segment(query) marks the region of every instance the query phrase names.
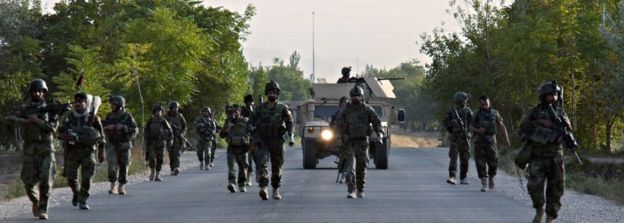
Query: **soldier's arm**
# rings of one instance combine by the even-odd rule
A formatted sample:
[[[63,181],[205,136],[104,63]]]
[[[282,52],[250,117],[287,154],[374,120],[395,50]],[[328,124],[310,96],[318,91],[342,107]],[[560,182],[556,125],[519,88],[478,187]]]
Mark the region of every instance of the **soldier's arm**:
[[[443,125],[448,128],[448,127],[452,127],[453,123],[452,122],[454,119],[452,114],[452,110],[448,112],[447,113],[444,118],[443,121]]]
[[[496,112],[496,120],[497,126],[501,135],[509,147],[510,145],[510,141],[508,136],[508,132],[506,127],[504,123],[502,118],[498,112]]]
[[[378,133],[383,132],[381,128],[381,122],[376,113],[373,109],[372,107],[368,107],[368,111],[369,121],[372,125],[374,131]]]
[[[469,126],[469,130],[475,133],[479,133],[480,129],[479,131],[480,128],[477,127],[476,124],[479,123],[478,117],[479,116],[475,115],[472,120],[470,125]]]
[[[102,144],[105,143],[104,135],[104,131],[102,123],[100,117],[96,115],[93,120],[92,127],[98,131],[102,137]]]
[[[129,112],[126,124],[127,123],[124,127],[124,132],[129,135],[131,140],[136,138],[138,130],[138,127],[136,122],[132,115]]]
[[[532,120],[533,113],[534,113],[536,108],[533,108],[526,112],[521,119],[518,132],[523,135],[526,135],[535,131],[535,128],[539,125],[536,120]]]
[[[566,111],[561,111],[562,116],[563,120],[562,120],[566,125],[566,126],[570,131],[574,131],[573,130],[570,119],[569,118],[565,112]]]
[[[289,107],[285,106],[283,111],[282,112],[283,119],[286,127],[286,131],[289,135],[289,136],[293,134],[293,119],[292,114],[288,108]]]
[[[174,136],[173,135],[173,130],[171,126],[167,120],[165,118],[164,123],[167,134],[166,137],[167,140],[172,140]]]
[[[187,128],[187,124],[186,120],[182,114],[180,113],[181,126],[180,133],[181,135],[182,133],[182,135],[186,133]]]

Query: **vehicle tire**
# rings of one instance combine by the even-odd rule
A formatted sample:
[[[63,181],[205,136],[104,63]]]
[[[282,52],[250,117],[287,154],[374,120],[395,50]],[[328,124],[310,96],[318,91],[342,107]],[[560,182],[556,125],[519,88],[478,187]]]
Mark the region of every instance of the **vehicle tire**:
[[[306,169],[315,169],[317,164],[316,151],[316,142],[313,140],[303,140],[304,142],[302,146],[303,156],[303,168]]]
[[[375,148],[375,153],[374,162],[377,169],[386,169],[388,168],[388,164],[389,152],[390,152],[387,138],[384,138],[382,141],[383,144]]]

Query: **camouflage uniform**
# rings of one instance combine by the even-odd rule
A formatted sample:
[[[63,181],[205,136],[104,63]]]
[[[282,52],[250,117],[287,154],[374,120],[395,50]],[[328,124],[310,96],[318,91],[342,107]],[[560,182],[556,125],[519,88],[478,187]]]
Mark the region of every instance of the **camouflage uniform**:
[[[53,135],[56,130],[58,124],[56,115],[49,113],[43,113],[36,116],[42,121],[40,124],[30,123],[23,119],[16,119],[17,122],[22,124],[21,133],[23,140],[22,168],[20,177],[23,183],[28,197],[33,204],[33,214],[38,217],[43,219],[47,219],[48,202],[55,174],[55,159],[53,141]],[[34,106],[45,106],[45,101],[37,102],[30,100],[23,105],[23,108]],[[39,191],[35,191],[37,186]],[[42,218],[42,214],[47,215]]]
[[[187,128],[187,124],[185,118],[181,113],[173,114],[167,111],[166,118],[173,130],[174,137],[172,143],[167,146],[169,157],[171,173],[175,173],[180,166],[180,156],[185,144],[184,140],[180,137],[185,134]]]
[[[267,187],[269,183],[268,171],[269,159],[271,163],[271,185],[275,188],[281,187],[282,169],[284,158],[285,143],[284,134],[292,134],[293,129],[293,124],[292,115],[285,104],[278,102],[272,106],[269,101],[258,105],[252,117],[251,122],[256,129],[256,144],[258,148],[259,163],[257,163],[257,176],[259,180],[259,187]]]
[[[337,126],[338,119],[340,116],[342,111],[342,107],[341,109],[333,114],[330,121],[329,126],[333,132],[335,137],[333,141],[333,145],[339,153],[335,155],[337,155],[339,160],[338,163],[339,172],[343,178],[339,179],[339,183],[344,183],[347,171],[346,165],[346,161],[349,156],[349,152],[346,148],[345,138],[341,132],[339,126]]]
[[[106,130],[105,132],[107,144],[106,145],[106,152],[108,164],[108,179],[113,185],[117,180],[122,185],[127,183],[128,168],[131,162],[131,155],[130,151],[132,147],[132,142],[136,137],[138,130],[136,122],[131,114],[122,108],[118,111],[114,111],[107,114],[103,122],[104,127],[111,125],[120,124],[125,126],[120,130]]]
[[[75,141],[71,140],[65,140],[67,150],[65,160],[65,176],[74,195],[72,202],[75,207],[79,202],[82,209],[88,209],[86,202],[89,196],[89,191],[92,179],[96,170],[96,145],[101,145],[104,135],[102,125],[98,116],[92,118],[92,115],[86,111],[82,114],[75,111],[70,111],[62,120],[58,131],[61,136],[68,136],[72,133],[77,134],[79,138]],[[95,133],[91,137],[92,142],[86,142],[80,139],[81,136],[86,135],[81,133],[91,131]],[[78,186],[78,171],[79,167],[81,172],[80,177],[81,181]]]
[[[528,138],[527,149],[531,150],[531,155],[528,168],[529,178],[527,188],[533,202],[533,207],[539,210],[546,204],[545,212],[551,217],[556,218],[561,205],[560,201],[564,192],[565,172],[562,146],[556,142],[558,136],[552,128],[543,127],[535,121],[541,119],[552,120],[548,112],[548,105],[543,103],[528,111],[523,117],[520,124],[520,132]],[[564,119],[569,124],[570,123],[563,109],[559,107],[556,110],[556,114]],[[546,190],[546,200],[544,197],[544,185],[547,181]]]
[[[162,117],[161,118],[151,117],[146,123],[144,130],[144,134],[145,144],[147,148],[146,155],[147,161],[152,173],[150,176],[150,180],[160,179],[159,174],[162,168],[164,161],[164,151],[166,143],[173,139],[173,132],[169,124],[166,119]]]
[[[257,166],[258,160],[258,153],[255,144],[250,144],[250,149],[248,155],[248,166],[247,177],[248,185],[251,185],[251,180],[250,178],[253,171],[253,164],[254,162]],[[241,114],[242,116],[250,119],[253,113],[253,107],[251,106],[243,106],[241,109]],[[253,102],[253,97],[252,100]]]
[[[497,172],[497,165],[498,161],[496,143],[497,124],[502,122],[503,120],[497,110],[493,109],[486,111],[479,109],[475,115],[472,124],[481,128],[485,129],[484,134],[475,134],[474,139],[474,144],[475,162],[479,178],[483,178],[488,177],[493,178]]]
[[[346,171],[346,182],[349,194],[353,193],[357,190],[358,194],[363,194],[363,190],[365,185],[367,169],[367,165],[369,160],[368,152],[369,148],[369,136],[373,131],[377,133],[382,132],[381,127],[381,123],[373,108],[363,102],[358,105],[349,102],[346,107],[337,119],[337,123],[340,127],[340,131],[346,139],[344,148],[345,148],[344,156],[346,160],[345,165]]]
[[[250,148],[250,139],[251,131],[248,118],[242,117],[243,118],[238,118],[231,121],[232,127],[228,132],[227,125],[221,130],[220,135],[222,138],[226,138],[228,142],[227,156],[228,172],[228,181],[229,183],[228,188],[231,192],[235,192],[234,185],[238,185],[241,192],[246,192],[245,188],[247,180],[247,169],[248,165],[247,161],[248,157],[247,153]],[[235,166],[238,166],[238,178],[237,180]]]
[[[209,116],[206,117],[201,114],[194,122],[197,141],[197,156],[200,163],[200,168],[203,169],[204,167],[204,160],[206,164],[210,164],[212,151],[211,152],[212,144],[213,139],[214,141],[216,130],[216,124],[214,120]],[[210,169],[207,166],[206,169]]]
[[[443,122],[447,129],[450,133],[450,140],[449,155],[450,161],[448,170],[450,178],[456,178],[457,168],[457,161],[458,155],[460,162],[460,179],[465,180],[467,176],[468,168],[468,163],[470,156],[470,150],[469,139],[462,137],[462,126],[456,126],[452,124],[452,120],[456,120],[454,113],[455,109],[456,110],[464,124],[463,128],[467,131],[469,127],[473,114],[470,108],[466,107],[461,108],[457,107],[453,107],[447,114]]]

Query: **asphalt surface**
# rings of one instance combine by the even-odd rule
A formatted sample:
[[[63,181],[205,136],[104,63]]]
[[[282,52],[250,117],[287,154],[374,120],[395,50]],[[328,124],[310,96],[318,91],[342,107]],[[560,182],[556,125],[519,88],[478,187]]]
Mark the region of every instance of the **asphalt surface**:
[[[163,182],[148,182],[127,186],[128,195],[95,194],[90,197],[89,203],[91,210],[83,211],[71,206],[70,201],[49,210],[50,218],[49,222],[168,222],[180,223],[185,222],[267,222],[531,222],[534,209],[512,199],[497,191],[482,193],[476,175],[473,162],[470,163],[470,185],[450,185],[445,183],[447,175],[447,149],[393,149],[390,159],[390,168],[386,170],[376,170],[371,162],[365,190],[367,196],[362,199],[346,199],[347,192],[345,184],[335,184],[336,172],[334,158],[327,158],[320,161],[319,168],[312,170],[303,170],[301,149],[287,149],[282,191],[284,199],[279,201],[273,200],[263,201],[259,198],[257,184],[252,185],[246,193],[230,193],[227,189],[227,166],[223,155],[216,160],[216,165],[211,171],[202,171],[195,167],[181,173],[177,176],[165,176]],[[32,222],[37,220],[29,213],[8,220],[8,222]],[[183,156],[194,156],[191,152]]]

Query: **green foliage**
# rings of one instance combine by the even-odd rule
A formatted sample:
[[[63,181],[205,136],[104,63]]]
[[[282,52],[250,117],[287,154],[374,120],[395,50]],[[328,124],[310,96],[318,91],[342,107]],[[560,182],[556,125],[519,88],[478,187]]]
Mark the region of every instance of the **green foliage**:
[[[250,75],[252,79],[254,95],[264,95],[264,88],[266,83],[270,80],[274,80],[279,84],[281,89],[280,100],[284,101],[295,100],[304,100],[309,98],[309,89],[311,86],[309,80],[304,79],[302,70],[298,67],[301,57],[298,52],[294,51],[289,58],[288,64],[285,64],[283,60],[276,57],[272,66],[264,67],[260,65],[252,70]]]
[[[624,91],[617,90],[615,73],[620,62],[600,30],[601,24],[605,23],[603,13],[610,15],[617,11],[615,1],[583,1],[575,0],[553,1],[538,1],[518,0],[509,6],[495,7],[487,1],[466,0],[464,4],[458,4],[453,1],[454,15],[463,29],[458,33],[448,33],[438,28],[431,34],[423,34],[421,44],[421,51],[432,58],[432,62],[426,66],[425,88],[440,105],[434,110],[439,118],[452,102],[453,93],[461,90],[471,93],[474,102],[477,96],[486,95],[491,96],[493,106],[501,112],[509,128],[512,133],[524,111],[538,103],[536,88],[545,80],[556,80],[565,88],[565,108],[572,121],[583,148],[603,148],[600,145],[611,140],[611,135],[621,137],[619,131],[610,131],[613,126],[621,126],[622,120],[618,119],[624,112],[619,103],[610,102],[614,98],[622,98]],[[611,31],[616,30],[614,23],[607,23]],[[616,32],[618,37],[622,38],[622,32]]]
[[[57,100],[66,101],[68,102],[73,100],[73,95],[78,92],[85,92],[90,94],[103,96],[109,94],[109,90],[102,85],[107,82],[107,78],[104,74],[107,68],[105,64],[101,63],[98,54],[99,48],[85,49],[76,45],[70,45],[70,54],[67,60],[67,64],[71,66],[67,69],[67,73],[63,72],[59,75],[52,78],[55,85],[57,85],[57,90],[53,93]],[[76,82],[82,74],[83,82],[81,85]]]

